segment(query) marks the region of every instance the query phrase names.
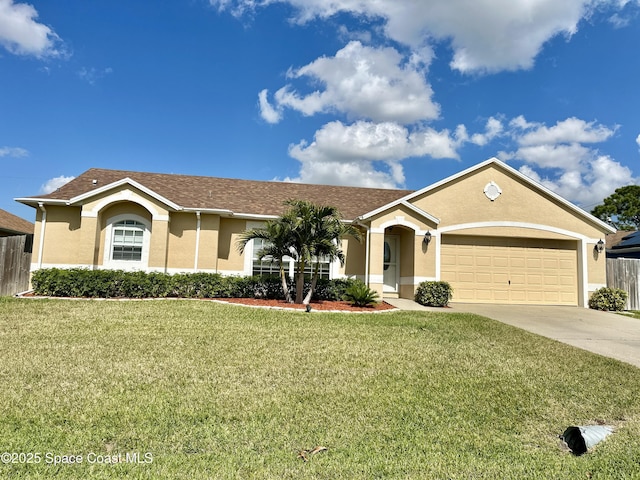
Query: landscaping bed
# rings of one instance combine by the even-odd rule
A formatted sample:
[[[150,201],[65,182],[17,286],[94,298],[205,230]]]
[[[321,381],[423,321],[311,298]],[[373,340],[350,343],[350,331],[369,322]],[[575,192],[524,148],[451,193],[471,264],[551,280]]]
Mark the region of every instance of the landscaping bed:
[[[312,301],[310,305],[312,311],[316,310],[323,311],[361,312],[376,312],[392,310],[396,308],[385,302],[380,302],[374,305],[366,307],[356,307],[345,301]],[[269,299],[241,298],[228,298],[219,301],[227,303],[239,304],[244,305],[259,307],[283,308],[301,310],[306,310],[306,305],[290,303],[283,300]]]

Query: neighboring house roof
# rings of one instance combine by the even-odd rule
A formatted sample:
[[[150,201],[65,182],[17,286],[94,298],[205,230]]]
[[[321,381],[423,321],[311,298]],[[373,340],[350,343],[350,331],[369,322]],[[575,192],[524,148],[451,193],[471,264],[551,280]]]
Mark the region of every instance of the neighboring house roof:
[[[614,234],[607,235],[606,244],[606,252],[607,258],[640,258],[640,231],[619,231]]]
[[[632,232],[624,232],[626,233],[619,242],[611,247],[613,249],[622,249],[629,248],[640,247],[640,231],[634,231]]]
[[[0,209],[0,231],[18,235],[21,234],[34,234],[34,224],[22,218],[12,214],[4,210]]]
[[[135,186],[143,186],[160,196],[164,202],[175,208],[193,210],[201,209],[212,210],[227,210],[236,214],[247,214],[273,216],[280,216],[286,210],[282,203],[289,199],[305,199],[319,204],[337,206],[346,220],[351,220],[366,212],[374,210],[412,192],[408,190],[382,189],[278,182],[244,180],[212,177],[140,172],[91,168],[51,194],[39,196],[15,199],[30,206],[37,206],[38,202],[67,204],[76,199],[85,199],[98,190],[103,190],[113,184],[131,183]]]
[[[607,234],[605,240],[607,249],[610,249],[621,242],[624,237],[628,236],[632,232],[628,231],[620,230],[613,233]]]

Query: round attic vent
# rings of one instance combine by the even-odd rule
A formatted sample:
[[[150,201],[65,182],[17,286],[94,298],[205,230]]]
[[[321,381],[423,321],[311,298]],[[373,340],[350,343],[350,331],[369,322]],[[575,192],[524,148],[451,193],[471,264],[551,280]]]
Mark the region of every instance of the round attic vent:
[[[489,199],[492,201],[496,200],[501,194],[502,192],[501,188],[493,181],[490,181],[484,188],[484,193],[487,197]]]

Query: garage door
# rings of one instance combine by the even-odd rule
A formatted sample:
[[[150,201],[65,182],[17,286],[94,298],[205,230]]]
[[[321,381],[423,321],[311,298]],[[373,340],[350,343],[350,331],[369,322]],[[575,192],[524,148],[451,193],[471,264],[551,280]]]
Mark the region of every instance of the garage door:
[[[451,284],[454,290],[453,301],[496,303],[544,304],[578,305],[578,293],[577,242],[573,241],[451,235],[443,235],[441,251],[441,278]]]

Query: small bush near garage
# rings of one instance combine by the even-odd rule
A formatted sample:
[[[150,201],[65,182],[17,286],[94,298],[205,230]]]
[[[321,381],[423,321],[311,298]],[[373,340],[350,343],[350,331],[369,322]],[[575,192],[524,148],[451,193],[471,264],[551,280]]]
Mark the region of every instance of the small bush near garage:
[[[626,303],[628,296],[627,292],[623,290],[615,288],[604,287],[595,291],[589,299],[589,307],[592,309],[607,311],[621,311],[625,309]]]
[[[447,306],[452,297],[453,290],[448,282],[440,281],[425,281],[418,285],[415,296],[415,301],[421,305],[439,307],[443,307]]]

